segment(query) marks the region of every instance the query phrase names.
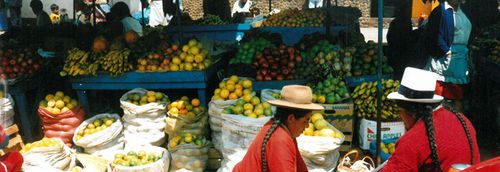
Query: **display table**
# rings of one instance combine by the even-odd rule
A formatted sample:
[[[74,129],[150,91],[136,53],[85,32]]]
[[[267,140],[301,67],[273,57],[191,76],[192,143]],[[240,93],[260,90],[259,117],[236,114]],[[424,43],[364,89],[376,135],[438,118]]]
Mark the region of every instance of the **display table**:
[[[254,81],[253,86],[253,90],[258,91],[260,91],[264,89],[277,89],[281,90],[283,86],[290,85],[304,85],[308,82],[305,80],[284,80],[280,81]]]
[[[29,142],[33,141],[33,136],[31,132],[33,128],[30,121],[29,109],[28,105],[27,96],[27,92],[36,89],[39,93],[40,86],[43,84],[41,75],[36,75],[30,78],[20,81],[8,86],[8,91],[13,97],[18,110],[20,116],[20,120],[23,131],[23,135],[28,143]],[[38,103],[34,103],[34,109],[38,109]]]
[[[190,37],[202,38],[206,38],[211,40],[222,41],[231,41],[240,40],[244,37],[244,32],[248,31],[252,28],[250,24],[229,24],[227,25],[201,26],[176,26],[170,27],[166,29],[166,33],[170,34],[174,34],[174,37],[179,36],[178,34],[181,33],[183,38]]]
[[[190,71],[168,72],[129,72],[117,77],[113,77],[106,73],[101,73],[96,76],[83,76],[72,78],[70,80],[71,85],[74,90],[76,90],[79,101],[88,114],[90,109],[88,101],[87,92],[89,90],[130,90],[135,88],[154,89],[191,89],[196,90],[201,103],[207,106],[206,95],[206,90],[209,80],[215,77],[220,65],[216,62],[204,71]]]

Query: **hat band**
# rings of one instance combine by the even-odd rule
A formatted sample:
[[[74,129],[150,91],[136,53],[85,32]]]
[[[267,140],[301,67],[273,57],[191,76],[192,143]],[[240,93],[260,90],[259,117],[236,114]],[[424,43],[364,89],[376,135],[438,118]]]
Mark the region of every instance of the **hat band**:
[[[432,99],[434,96],[434,91],[422,91],[414,90],[403,85],[400,85],[398,91],[398,93],[406,97],[406,98],[415,99]]]

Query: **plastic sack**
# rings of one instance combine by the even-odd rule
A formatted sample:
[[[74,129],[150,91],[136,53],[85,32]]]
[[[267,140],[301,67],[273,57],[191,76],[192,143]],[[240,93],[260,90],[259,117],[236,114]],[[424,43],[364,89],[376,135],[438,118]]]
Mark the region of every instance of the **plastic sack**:
[[[277,93],[280,94],[281,92],[281,90],[271,89],[263,89],[261,92],[260,97],[261,95],[261,102],[267,102],[271,100],[275,100],[276,98],[272,96],[273,93]],[[276,113],[276,106],[271,106],[271,107],[273,114]]]
[[[209,141],[204,140],[205,145],[196,145],[192,143],[188,144],[177,145],[175,148],[171,148],[171,154],[172,158],[170,172],[190,171],[195,172],[203,172],[206,167],[208,159],[208,153],[209,145],[208,147]]]
[[[124,132],[125,142],[130,143],[139,144],[146,143],[158,146],[163,144],[165,141],[165,135],[164,131],[166,115],[166,103],[160,103],[158,102],[150,103],[140,106],[134,104],[126,101],[129,94],[136,93],[143,95],[147,93],[147,90],[140,88],[136,88],[124,94],[120,99],[121,106],[124,111],[123,119],[124,127]]]
[[[110,114],[104,113],[106,114],[100,114],[93,117],[84,121],[75,131],[73,138],[74,143],[79,146],[85,149],[85,152],[90,154],[99,155],[103,152],[114,150],[118,150],[123,149],[123,125],[118,114]],[[95,121],[95,120],[105,118],[113,118],[117,120],[109,127],[104,130],[98,132],[84,137],[78,140],[75,140],[78,132],[85,129],[87,125]]]
[[[181,132],[185,132],[193,134],[193,135],[204,136],[207,134],[208,128],[208,117],[205,112],[196,115],[194,119],[188,119],[184,116],[180,115],[175,115],[168,113],[168,116],[165,121],[166,125],[165,127],[165,131],[169,136],[169,138],[172,138],[176,136],[181,134]]]
[[[162,154],[162,159],[158,160],[153,163],[145,165],[130,167],[118,165],[110,165],[110,167],[108,171],[115,172],[167,172],[169,168],[169,165],[170,159],[168,150],[164,148],[155,146],[149,146],[151,145],[146,146],[126,145],[126,146],[124,150],[116,151],[113,155],[109,156],[106,157],[108,161],[113,162],[114,160],[114,154],[120,153],[122,154],[126,154],[130,151],[140,151],[142,150],[148,152],[154,152],[158,154]]]
[[[249,118],[245,116],[225,114],[223,115],[224,119],[222,134],[222,146],[221,151],[223,155],[224,159],[221,166],[218,171],[221,172],[232,171],[235,165],[242,160],[246,153],[249,147],[257,135],[264,125],[266,123],[270,120],[270,117],[254,118]]]
[[[81,171],[86,172],[106,172],[108,164],[108,160],[107,160],[103,158],[90,155],[86,154],[77,154],[76,157],[78,162],[79,162],[82,164],[83,168]]]
[[[316,171],[320,172],[327,171],[333,171],[337,165],[336,163],[340,155],[338,149],[346,137],[342,134],[342,138],[337,138],[318,136],[308,136],[302,135],[297,138],[297,142],[299,151],[305,162],[310,172],[311,171]],[[342,133],[334,127],[330,125],[330,126],[335,132]]]
[[[59,114],[53,114],[43,108],[38,108],[38,113],[41,119],[44,130],[45,136],[49,138],[60,138],[66,144],[70,147],[72,146],[72,138],[77,127],[81,124],[84,119],[85,115],[84,109],[80,106]]]
[[[11,95],[10,94],[6,94],[5,98],[0,98],[0,125],[1,125],[5,128],[9,127],[10,126],[14,123],[14,117],[15,113],[14,108],[15,106],[14,101]]]
[[[61,143],[59,147],[46,147],[34,148],[27,152],[23,154],[24,161],[23,166],[24,171],[30,171],[27,169],[43,169],[51,171],[55,171],[60,170],[66,171],[72,169],[75,165],[76,157],[75,152],[68,147],[61,139],[57,139]]]
[[[210,101],[208,110],[209,118],[209,125],[212,131],[211,134],[214,147],[220,150],[221,149],[222,139],[222,125],[224,121],[223,115],[222,111],[226,108],[236,103],[236,100],[229,100],[225,101],[218,100],[214,101]]]

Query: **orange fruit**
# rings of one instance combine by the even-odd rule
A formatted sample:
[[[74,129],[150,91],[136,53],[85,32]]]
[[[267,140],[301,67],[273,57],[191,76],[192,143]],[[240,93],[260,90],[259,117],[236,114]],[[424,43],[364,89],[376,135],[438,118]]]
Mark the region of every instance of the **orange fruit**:
[[[231,93],[229,96],[230,101],[231,100],[235,100],[239,98],[238,97],[235,93]]]
[[[233,92],[239,97],[243,96],[243,93],[242,89],[237,89]]]
[[[200,100],[195,98],[195,99],[192,100],[191,103],[194,107],[198,107],[200,104]]]
[[[228,98],[230,93],[229,92],[227,89],[223,89],[220,93],[220,97],[224,99],[227,99]]]
[[[235,85],[233,84],[228,84],[227,86],[226,84],[226,89],[231,92],[233,92],[235,89]]]
[[[184,115],[188,113],[187,109],[183,109],[179,111],[179,114]]]
[[[235,89],[239,89],[243,90],[243,86],[239,84],[236,84],[235,87]]]
[[[171,48],[174,52],[175,51],[178,49],[178,46],[175,44],[173,44]]]
[[[251,95],[252,93],[253,92],[249,89],[244,89],[243,92],[244,95]]]
[[[178,101],[177,106],[175,106],[179,109],[184,109],[185,107],[185,102],[183,101]]]
[[[156,97],[154,96],[148,96],[147,100],[149,103],[156,102]]]

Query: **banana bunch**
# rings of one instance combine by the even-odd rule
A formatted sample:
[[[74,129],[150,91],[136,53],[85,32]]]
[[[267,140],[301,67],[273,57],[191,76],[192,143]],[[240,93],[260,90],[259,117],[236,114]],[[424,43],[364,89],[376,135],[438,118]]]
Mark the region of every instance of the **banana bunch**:
[[[122,50],[113,50],[109,51],[106,55],[98,60],[98,61],[101,66],[103,70],[108,72],[113,76],[117,76],[122,74],[133,69],[133,65],[129,62],[128,57],[129,59],[130,50],[128,49],[124,49]]]
[[[63,69],[60,73],[60,76],[75,76],[80,75],[95,74],[98,68],[98,64],[94,64],[90,62],[91,60],[90,53],[79,49],[77,48],[72,48],[68,53]]]
[[[354,100],[355,106],[355,111],[358,117],[363,117],[371,119],[375,118],[377,113],[377,99],[376,94],[378,81],[374,82],[367,82],[363,83],[355,88],[352,94]],[[387,99],[387,95],[397,90],[399,86],[400,82],[390,79],[388,80],[382,80],[382,119],[387,120],[395,120],[399,119],[399,109],[394,101]]]

